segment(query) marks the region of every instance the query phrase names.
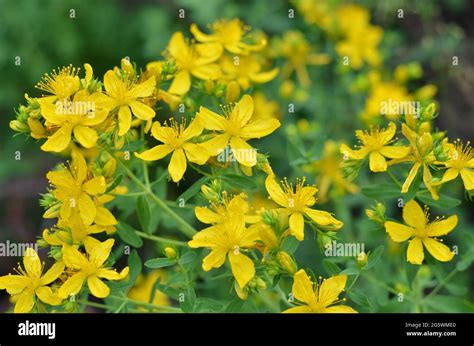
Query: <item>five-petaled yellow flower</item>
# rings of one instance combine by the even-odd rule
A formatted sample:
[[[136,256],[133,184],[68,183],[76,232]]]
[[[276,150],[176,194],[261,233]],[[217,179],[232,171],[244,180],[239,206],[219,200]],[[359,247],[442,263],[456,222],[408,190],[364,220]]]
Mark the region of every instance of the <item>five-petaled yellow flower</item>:
[[[242,89],[246,90],[253,84],[259,84],[266,83],[274,79],[279,74],[279,69],[275,68],[267,71],[262,71],[262,65],[259,61],[256,56],[252,55],[247,56],[235,57],[232,58],[225,56],[221,59],[221,67],[224,74],[222,79],[229,82],[236,81]]]
[[[245,249],[254,247],[258,238],[258,229],[254,227],[245,228],[245,220],[242,213],[237,212],[229,216],[226,222],[206,228],[194,235],[192,240],[187,243],[192,248],[206,247],[211,249],[210,253],[203,261],[202,267],[204,271],[208,271],[212,269],[221,267],[225,261],[227,256],[229,259],[233,275],[242,289],[255,275],[255,266],[252,260],[248,256],[244,254]]]
[[[212,34],[206,34],[199,30],[198,26],[196,24],[192,24],[190,30],[196,39],[197,41],[205,43],[218,43],[224,50],[224,48],[228,51],[235,54],[241,54],[245,55],[251,52],[261,50],[266,44],[266,40],[262,39],[259,43],[253,45],[243,42],[246,37],[246,33],[249,29],[238,19],[234,19],[230,20],[220,20],[213,23],[210,27],[213,32]]]
[[[424,213],[424,211],[416,201],[412,200],[407,203],[403,208],[403,219],[406,225],[390,221],[385,221],[385,228],[391,239],[396,242],[403,242],[411,238],[409,242],[407,253],[407,260],[413,264],[421,264],[424,258],[423,245],[433,257],[440,261],[445,262],[449,261],[453,258],[454,254],[448,247],[437,240],[436,237],[445,235],[452,231],[457,225],[458,219],[456,215],[451,216],[446,219],[437,219],[433,222],[429,223],[429,216],[427,208]]]
[[[174,120],[170,120],[170,126],[161,126],[157,121],[153,125],[151,131],[154,138],[164,143],[156,146],[140,154],[134,153],[139,158],[146,161],[153,161],[161,159],[169,154],[173,152],[168,168],[171,177],[174,182],[179,182],[182,178],[186,170],[187,166],[186,160],[202,165],[208,160],[209,154],[205,148],[200,144],[191,142],[202,133],[203,129],[202,122],[196,117],[186,128],[185,123],[177,124]]]
[[[37,253],[33,248],[28,248],[23,258],[24,270],[18,266],[18,271],[19,275],[8,275],[0,277],[0,289],[6,289],[9,294],[17,298],[14,310],[15,313],[27,313],[31,311],[35,304],[35,296],[41,301],[47,304],[55,306],[60,304],[63,299],[59,297],[48,285],[55,281],[63,272],[65,266],[63,262],[56,262],[43,276],[43,266]]]
[[[50,152],[60,152],[64,150],[70,145],[72,135],[84,148],[91,148],[95,146],[98,139],[98,135],[94,127],[102,123],[106,118],[108,114],[108,109],[105,104],[104,94],[97,92],[90,96],[86,90],[81,90],[76,93],[72,101],[68,99],[60,99],[55,102],[50,98],[37,99],[41,108],[41,112],[45,121],[45,127],[56,130],[41,147],[42,150]]]
[[[298,180],[295,189],[286,179],[282,182],[283,188],[278,184],[273,175],[268,175],[265,182],[266,189],[271,199],[281,206],[278,210],[289,215],[289,223],[290,233],[297,239],[301,241],[304,239],[304,215],[321,227],[333,230],[339,230],[344,224],[335,218],[328,212],[320,210],[310,209],[316,202],[315,194],[319,190],[314,186],[304,186],[305,182],[305,178]]]
[[[90,291],[96,298],[105,298],[110,294],[110,288],[100,279],[115,280],[122,280],[128,275],[129,267],[126,267],[119,273],[115,270],[103,266],[109,257],[112,247],[114,243],[114,239],[109,239],[90,248],[86,248],[87,256],[74,247],[64,243],[62,251],[63,255],[63,260],[67,267],[73,270],[74,272],[59,289],[58,293],[60,297],[64,298],[79,293],[86,280]]]
[[[109,106],[111,110],[118,107],[118,118],[119,136],[125,135],[130,128],[132,123],[132,113],[138,118],[145,121],[152,119],[155,115],[155,111],[143,102],[143,98],[150,97],[154,91],[156,82],[154,75],[138,85],[127,77],[121,78],[114,71],[110,70],[104,74],[104,84],[105,90],[109,98]]]
[[[453,145],[450,146],[449,153],[449,157],[448,161],[442,163],[447,169],[442,178],[442,183],[452,180],[456,178],[460,175],[463,182],[466,190],[474,190],[474,151],[469,142],[467,144],[463,145],[460,141],[456,141]]]
[[[55,96],[46,96],[46,98],[53,99],[66,99],[77,92],[80,88],[80,80],[78,76],[79,68],[76,68],[71,65],[61,68],[57,70],[53,70],[51,74],[46,74],[43,76],[41,81],[37,83],[36,88],[47,92]]]
[[[369,162],[370,170],[374,172],[383,172],[387,170],[387,165],[386,158],[397,159],[405,157],[410,151],[410,147],[400,146],[394,146],[388,145],[391,143],[396,132],[396,125],[391,121],[386,129],[382,129],[371,127],[369,131],[356,130],[356,135],[361,143],[360,149],[354,150],[343,144],[341,146],[341,153],[351,159],[362,160],[369,154]]]
[[[55,188],[52,193],[56,199],[60,202],[59,215],[64,221],[74,217],[80,217],[85,226],[90,226],[94,221],[101,225],[108,226],[118,224],[113,215],[105,207],[96,204],[94,197],[104,194],[106,190],[106,182],[104,176],[90,177],[84,156],[78,152],[72,152],[73,159],[72,164],[70,169],[62,168],[55,171],[48,172],[47,177],[50,182]],[[46,211],[44,217],[48,218],[57,217],[57,205],[55,204]]]
[[[175,61],[179,71],[174,78],[168,91],[168,93],[182,95],[187,93],[191,87],[191,75],[202,80],[213,80],[219,78],[221,74],[220,68],[215,62],[220,56],[222,52],[222,48],[218,45],[214,44],[194,44],[188,45],[185,40],[184,35],[180,32],[176,32],[172,37],[168,46],[168,52]]]
[[[313,283],[303,269],[302,269],[294,274],[294,281],[292,289],[293,297],[305,304],[285,310],[284,313],[357,313],[354,309],[346,305],[333,305],[338,303],[338,297],[344,290],[347,279],[347,275],[338,275],[324,280],[318,284]]]
[[[197,116],[202,121],[204,128],[217,132],[213,138],[202,144],[212,155],[216,155],[221,152],[230,144],[235,159],[241,164],[248,167],[254,166],[257,162],[255,149],[246,142],[254,138],[260,138],[268,135],[274,131],[280,126],[280,122],[276,119],[252,119],[253,111],[253,101],[252,97],[248,95],[244,95],[240,101],[232,108],[226,111],[224,116],[219,115],[206,108],[201,106]]]

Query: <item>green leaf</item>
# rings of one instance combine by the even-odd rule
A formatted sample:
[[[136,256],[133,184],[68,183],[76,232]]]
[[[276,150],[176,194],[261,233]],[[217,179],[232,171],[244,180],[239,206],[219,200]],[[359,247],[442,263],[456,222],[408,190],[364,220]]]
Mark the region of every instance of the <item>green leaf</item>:
[[[350,299],[351,300],[357,304],[363,307],[370,308],[371,304],[367,296],[361,291],[356,289],[353,289],[348,292],[348,295]]]
[[[184,292],[180,297],[180,306],[183,311],[184,312],[189,313],[194,311],[196,303],[196,295],[194,289],[190,286],[185,294]]]
[[[141,139],[139,140],[133,141],[126,144],[118,151],[125,152],[134,152],[139,150],[142,146],[146,144],[146,141]]]
[[[435,208],[442,209],[451,209],[456,207],[461,204],[461,200],[443,194],[439,194],[439,200],[434,200],[431,196],[430,192],[427,190],[422,190],[417,193],[416,196],[421,202]]]
[[[341,268],[336,264],[330,260],[328,259],[324,259],[323,262],[323,266],[328,274],[331,276],[339,274],[341,272]]]
[[[381,183],[379,184],[362,187],[361,192],[366,196],[370,198],[379,199],[392,198],[401,197],[401,189],[396,185],[392,183]]]
[[[184,200],[185,202],[196,195],[200,190],[201,186],[205,184],[209,179],[208,177],[202,177],[194,183],[183,193],[177,198],[177,202],[178,201]]]
[[[116,188],[121,182],[123,178],[123,176],[121,173],[120,175],[116,177],[112,184],[107,188],[104,194],[106,194],[110,192]]]
[[[289,254],[293,254],[296,250],[298,247],[300,243],[295,237],[291,236],[287,236],[282,242],[281,247],[281,249]]]
[[[226,181],[230,186],[235,188],[249,190],[253,190],[257,188],[257,186],[254,180],[255,179],[251,179],[248,177],[242,176],[235,174],[226,174],[221,176],[222,180]]]
[[[120,221],[118,225],[117,226],[117,232],[119,236],[123,241],[132,246],[138,248],[142,246],[143,242],[141,238],[136,234],[136,230],[129,225],[121,221]]]
[[[244,305],[245,301],[241,300],[240,298],[236,297],[226,306],[224,312],[226,313],[230,313],[237,312],[241,310],[243,305]]]
[[[344,275],[350,276],[359,274],[360,272],[361,271],[357,268],[347,268],[339,273],[339,274]]]
[[[150,205],[149,205],[148,201],[145,196],[139,196],[137,200],[137,212],[139,221],[142,228],[146,233],[151,233],[150,227],[151,213]]]
[[[220,302],[213,299],[207,298],[199,298],[196,300],[196,304],[195,311],[198,312],[218,312],[222,310],[224,305]]]
[[[364,266],[364,270],[367,270],[373,267],[380,259],[383,253],[384,249],[384,247],[382,246],[378,246],[374,251],[370,253],[368,257],[368,261],[365,267]]]
[[[404,258],[405,266],[405,270],[407,282],[409,287],[411,288],[412,286],[413,281],[417,274],[420,267],[419,265],[414,265],[409,262]]]
[[[166,267],[173,265],[177,262],[175,259],[163,258],[154,258],[156,259],[151,259],[146,261],[145,264],[146,267],[154,269]]]
[[[190,271],[192,268],[197,262],[198,257],[195,252],[189,251],[179,258],[178,263],[178,264],[182,266],[187,270],[185,271]]]
[[[470,312],[470,313],[474,312],[474,304],[470,303],[467,299],[460,298],[443,295],[437,295],[425,300],[425,304],[431,308],[429,312],[440,312],[451,313],[455,311],[459,313],[464,312]]]

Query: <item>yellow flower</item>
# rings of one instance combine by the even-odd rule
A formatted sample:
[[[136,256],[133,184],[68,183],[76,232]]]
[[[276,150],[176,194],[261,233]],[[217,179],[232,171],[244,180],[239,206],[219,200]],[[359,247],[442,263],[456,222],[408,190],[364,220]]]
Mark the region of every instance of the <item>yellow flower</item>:
[[[411,150],[410,154],[405,157],[389,161],[389,165],[405,162],[412,162],[414,163],[402,187],[401,193],[407,193],[419,170],[423,167],[423,181],[427,188],[430,192],[433,199],[438,200],[439,196],[437,191],[438,187],[433,184],[433,178],[429,166],[437,161],[433,151],[433,140],[430,133],[426,132],[421,135],[410,129],[406,124],[402,124],[402,132],[409,141]]]
[[[127,296],[131,299],[153,304],[161,306],[169,306],[170,302],[168,298],[165,294],[158,290],[153,290],[153,286],[159,278],[163,284],[164,271],[158,270],[154,270],[146,275],[140,274],[137,279],[135,284],[129,291]],[[139,308],[141,312],[145,312],[149,310],[145,308]],[[154,295],[153,299],[150,301],[152,293]]]
[[[223,19],[225,20],[219,20],[213,23],[210,27],[213,33],[208,35],[199,30],[198,26],[196,24],[192,24],[190,30],[196,39],[197,41],[205,43],[218,43],[222,50],[225,49],[230,52],[236,54],[241,54],[245,55],[251,52],[261,50],[266,44],[266,40],[262,40],[258,43],[253,45],[243,42],[246,38],[246,33],[250,28],[245,26],[239,19],[233,19],[229,20]]]
[[[383,31],[380,27],[370,25],[367,10],[357,5],[346,5],[340,7],[336,12],[336,18],[345,38],[336,43],[336,50],[339,56],[345,57],[346,55],[349,59],[349,65],[354,69],[358,70],[363,66],[364,62],[368,62],[371,66],[376,66],[380,64],[381,58],[378,48],[383,36]]]
[[[223,81],[237,81],[244,91],[247,89],[253,84],[260,84],[269,82],[278,75],[279,69],[277,68],[267,71],[262,71],[262,65],[254,54],[247,56],[230,57],[224,56],[220,61],[223,74]]]
[[[254,102],[254,113],[252,118],[255,120],[260,119],[273,119],[271,118],[279,119],[282,117],[282,113],[279,107],[278,102],[270,100],[261,92],[256,92],[252,95]]]
[[[187,166],[186,160],[202,165],[208,160],[209,154],[205,148],[200,144],[191,142],[203,132],[203,126],[199,118],[195,118],[186,129],[185,123],[178,124],[174,121],[170,119],[170,126],[162,126],[157,122],[154,123],[151,131],[154,138],[164,143],[146,151],[140,154],[134,153],[139,158],[146,161],[153,161],[161,159],[172,152],[171,159],[168,168],[171,177],[174,182],[179,182],[182,178],[186,170]]]
[[[343,161],[342,160],[336,142],[329,140],[325,142],[322,155],[320,160],[314,161],[307,169],[308,171],[316,173],[316,184],[319,188],[319,198],[322,203],[328,200],[330,190],[332,190],[336,196],[342,196],[346,191],[353,194],[358,191],[358,186],[347,180],[344,176],[342,168]]]
[[[202,106],[197,115],[206,129],[219,132],[213,138],[202,144],[212,155],[216,155],[224,150],[229,143],[235,158],[240,164],[249,167],[255,166],[257,162],[256,154],[256,150],[246,142],[254,138],[260,138],[268,135],[274,131],[280,126],[280,122],[276,119],[270,119],[266,120],[262,119],[256,120],[252,120],[253,110],[253,101],[252,97],[248,95],[244,95],[240,101],[232,109],[225,109],[225,115],[223,116],[217,114]]]
[[[114,71],[108,70],[104,76],[104,84],[105,90],[109,98],[109,102],[110,109],[118,108],[118,116],[119,136],[123,136],[130,129],[132,121],[132,112],[139,119],[146,121],[152,119],[155,115],[155,111],[143,102],[143,99],[152,95],[154,91],[156,82],[154,76],[141,83],[137,84],[128,78],[120,78]]]
[[[96,298],[104,298],[108,296],[110,292],[109,287],[100,279],[115,280],[122,280],[128,275],[129,267],[126,267],[119,273],[115,270],[103,266],[109,257],[112,247],[114,243],[114,239],[108,239],[90,249],[86,247],[87,256],[83,254],[76,248],[67,244],[63,244],[63,259],[66,266],[75,271],[60,288],[58,293],[60,297],[66,298],[71,295],[74,295],[80,292],[86,280],[90,291]]]
[[[37,99],[41,107],[41,113],[46,121],[45,126],[55,131],[41,147],[42,150],[50,152],[60,152],[64,150],[69,146],[72,136],[85,148],[91,148],[95,146],[98,139],[98,135],[94,127],[102,123],[106,118],[109,110],[106,106],[103,94],[99,92],[89,95],[86,90],[81,90],[76,93],[72,101],[68,99],[60,99],[55,102],[50,98]]]
[[[168,91],[168,93],[182,95],[188,92],[191,86],[191,75],[202,80],[213,80],[219,78],[221,74],[219,66],[214,63],[220,56],[222,52],[222,48],[218,45],[214,44],[204,44],[188,45],[185,40],[184,35],[180,32],[175,32],[172,37],[167,49],[172,58],[176,61],[179,71],[174,78]]]
[[[286,31],[281,40],[282,41],[275,41],[276,50],[279,55],[287,59],[287,61],[282,70],[283,79],[288,79],[294,71],[295,72],[301,85],[305,87],[309,86],[311,82],[306,66],[309,65],[324,65],[330,63],[330,57],[326,54],[319,54],[311,52],[311,46],[302,33],[298,31]]]
[[[445,162],[443,164],[447,169],[442,178],[442,183],[452,180],[456,178],[460,175],[463,182],[466,190],[474,190],[474,152],[468,141],[464,146],[463,143],[458,140],[454,144],[450,146],[449,155],[449,159]]]
[[[13,296],[16,300],[14,311],[16,313],[26,313],[30,312],[35,304],[35,296],[44,303],[55,306],[61,303],[62,299],[57,296],[48,285],[55,281],[63,272],[65,266],[63,262],[56,263],[43,275],[43,270],[44,264],[42,264],[38,255],[34,249],[28,247],[23,258],[24,271],[19,265],[18,270],[18,275],[8,275],[0,277],[0,289],[6,289],[9,294]]]
[[[402,112],[402,109],[397,109],[396,105],[404,104],[411,105],[414,98],[408,93],[407,89],[403,86],[394,82],[378,82],[373,85],[366,101],[364,113],[362,117],[365,121],[370,123],[370,121],[383,115],[389,120],[397,120]],[[408,109],[411,116],[416,115],[414,106],[413,109]],[[391,105],[384,110],[380,106],[384,104]]]
[[[407,253],[407,261],[413,264],[421,264],[424,258],[423,245],[433,257],[442,262],[450,261],[455,256],[448,247],[437,240],[436,237],[445,235],[452,231],[457,225],[458,219],[456,215],[451,216],[446,219],[437,219],[433,222],[429,224],[429,216],[427,207],[424,212],[416,201],[410,200],[403,208],[403,219],[406,225],[390,221],[385,222],[385,228],[391,239],[396,242],[403,242],[411,238],[409,242]]]
[[[318,284],[314,284],[303,269],[302,269],[294,274],[294,281],[292,289],[293,297],[305,304],[285,310],[284,313],[358,313],[354,309],[346,305],[333,305],[338,303],[338,297],[344,290],[347,279],[347,275],[338,275],[324,280]]]
[[[36,88],[47,92],[51,94],[56,96],[56,98],[52,97],[48,97],[51,99],[66,99],[78,91],[80,87],[80,80],[78,76],[79,68],[72,67],[72,65],[59,69],[52,71],[51,75],[47,74],[43,76],[41,81],[36,85]]]
[[[188,244],[191,248],[207,247],[211,249],[210,254],[204,258],[202,266],[204,271],[208,271],[214,268],[220,268],[224,263],[228,256],[233,275],[241,288],[244,288],[247,283],[255,276],[255,266],[252,260],[244,254],[245,249],[254,247],[258,238],[258,233],[255,227],[246,228],[243,214],[237,212],[230,215],[224,223],[209,227],[197,233]]]
[[[213,203],[211,204],[211,208],[205,207],[195,207],[195,214],[198,220],[206,224],[223,224],[233,213],[239,213],[243,214],[246,223],[256,223],[259,219],[259,215],[249,215],[250,209],[244,194],[237,195],[229,198],[223,193],[223,204]]]
[[[64,220],[79,216],[84,224],[89,227],[95,220],[97,224],[109,226],[118,223],[113,215],[104,207],[94,201],[97,196],[104,194],[106,187],[106,182],[104,176],[99,176],[91,178],[84,158],[81,154],[74,152],[72,154],[73,160],[70,169],[62,168],[58,170],[49,172],[46,177],[55,188],[52,192],[53,196],[60,202],[59,213],[60,217]],[[55,204],[46,211],[44,217],[48,218],[57,217],[57,213],[58,205]]]
[[[304,216],[306,216],[319,226],[333,230],[339,230],[344,224],[335,218],[329,213],[325,211],[312,209],[310,207],[316,203],[315,193],[319,190],[314,186],[304,186],[305,182],[305,177],[297,181],[295,189],[286,179],[282,182],[283,190],[276,181],[274,175],[268,175],[265,182],[266,189],[271,199],[281,206],[278,210],[286,213],[289,217],[289,221],[290,233],[297,239],[301,241],[304,239]]]
[[[362,160],[369,154],[369,162],[370,170],[374,172],[383,172],[387,170],[387,163],[385,158],[390,158],[399,159],[405,157],[410,151],[410,147],[400,146],[390,146],[389,144],[392,142],[396,132],[396,125],[391,121],[386,129],[382,129],[371,127],[369,131],[356,130],[356,135],[361,143],[360,149],[355,151],[351,149],[346,145],[342,144],[340,149],[341,153],[351,159]]]

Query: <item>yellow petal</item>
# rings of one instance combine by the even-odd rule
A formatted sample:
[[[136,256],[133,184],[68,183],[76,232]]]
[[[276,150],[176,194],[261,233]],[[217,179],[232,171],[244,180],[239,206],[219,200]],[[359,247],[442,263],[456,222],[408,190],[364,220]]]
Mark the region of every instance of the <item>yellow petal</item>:
[[[186,158],[184,152],[184,151],[181,147],[173,152],[170,162],[168,166],[168,170],[173,181],[175,182],[179,182],[182,178],[186,170],[187,165],[186,162]]]
[[[189,71],[185,70],[182,70],[176,74],[168,90],[169,93],[178,95],[182,95],[186,94],[189,90],[191,86],[191,77]]]
[[[255,83],[266,83],[270,81],[275,78],[278,74],[279,73],[279,69],[278,68],[274,68],[274,69],[268,71],[250,74],[250,80]]]
[[[381,148],[380,149],[379,153],[386,157],[395,159],[399,159],[404,157],[409,154],[410,150],[410,147],[400,146],[385,146]]]
[[[251,96],[246,94],[241,99],[236,105],[233,110],[233,112],[236,116],[237,119],[241,127],[244,127],[249,121],[253,114],[253,107],[254,105],[253,100]]]
[[[222,221],[222,217],[213,211],[206,207],[196,207],[195,210],[195,214],[198,220],[204,223],[208,224],[212,224],[217,223]]]
[[[202,42],[206,42],[213,41],[214,39],[214,35],[208,35],[199,30],[199,29],[197,25],[193,23],[194,24],[191,24],[190,30],[194,37],[195,37],[197,41]]]
[[[152,119],[155,115],[155,111],[150,107],[146,105],[141,102],[135,101],[133,101],[129,104],[134,115],[138,118],[143,120],[147,120]]]
[[[288,310],[283,311],[283,313],[311,313],[313,312],[311,308],[307,305],[302,305],[304,306],[299,306],[287,309]]]
[[[381,132],[380,134],[381,138],[384,144],[389,142],[394,136],[396,131],[396,127],[395,123],[391,122],[390,122],[386,130]]]
[[[245,141],[239,137],[232,136],[230,140],[230,145],[232,149],[232,152],[236,160],[241,164],[248,167],[252,167],[256,165],[257,161],[257,150],[251,146]]]
[[[379,153],[380,152],[374,151],[370,153],[369,160],[370,170],[373,172],[383,172],[387,170],[387,164],[385,158]]]
[[[152,148],[142,153],[135,153],[135,156],[145,161],[154,161],[159,160],[166,156],[173,151],[172,147],[166,144],[162,145],[159,145]]]
[[[276,182],[274,175],[268,175],[265,181],[265,186],[268,193],[272,200],[281,206],[288,209],[289,205],[288,196],[286,195],[280,186],[281,185]]]
[[[54,294],[50,287],[44,286],[36,289],[36,294],[39,299],[43,302],[50,305],[55,306],[60,305],[63,300],[64,299],[60,297],[56,294]]]
[[[119,129],[119,136],[121,136],[125,135],[130,128],[131,127],[132,115],[129,106],[125,105],[122,105],[119,109],[118,117]]]
[[[109,280],[117,281],[118,280],[122,280],[127,277],[127,276],[129,272],[129,267],[126,267],[119,273],[115,270],[101,268],[97,273],[98,278],[103,278]]]
[[[423,243],[426,248],[431,255],[438,260],[442,262],[446,262],[451,260],[454,256],[454,254],[450,249],[449,247],[434,239],[430,238],[425,238],[424,240],[423,238]]]
[[[112,226],[117,224],[118,223],[116,219],[112,213],[107,209],[104,207],[97,207],[97,212],[94,221],[97,225],[106,226]]]
[[[42,150],[48,152],[60,152],[66,149],[70,143],[72,130],[72,124],[66,123],[51,136],[48,139],[41,147]]]
[[[116,241],[113,239],[107,239],[107,240],[98,244],[97,246],[93,247],[89,255],[89,261],[94,264],[96,268],[100,268],[105,262],[109,257],[114,243]]]
[[[444,174],[440,183],[444,183],[450,181],[454,179],[459,175],[459,171],[457,169],[453,168],[449,168]]]
[[[73,169],[75,173],[76,180],[78,184],[82,184],[82,183],[85,179],[87,175],[87,165],[84,157],[81,153],[77,151],[73,151],[71,155],[72,155],[73,161]]]
[[[223,117],[217,114],[202,106],[201,106],[199,111],[195,117],[199,118],[204,127],[205,128],[209,130],[222,131],[224,131],[226,126],[226,119]]]
[[[152,76],[145,81],[139,84],[134,86],[129,92],[127,96],[131,98],[140,98],[147,97],[152,95],[154,91],[156,83],[155,77],[153,76]]]
[[[80,292],[85,280],[86,280],[87,276],[84,272],[81,271],[68,278],[66,282],[60,287],[58,292],[58,296],[62,298],[67,298],[71,295],[75,295]]]
[[[345,157],[352,159],[358,160],[362,160],[367,154],[367,150],[362,150],[364,149],[358,150],[354,150],[350,148],[345,144],[341,144],[340,151]]]
[[[420,229],[424,229],[426,225],[426,218],[423,210],[420,206],[415,200],[410,200],[412,201],[407,202],[403,209],[403,219],[405,223],[412,227]]]
[[[458,218],[455,214],[446,219],[439,221],[434,221],[433,223],[429,224],[428,225],[426,230],[428,235],[431,237],[435,237],[445,235],[452,231],[456,226],[458,222]]]
[[[203,124],[200,118],[199,117],[195,117],[189,125],[183,132],[181,136],[181,138],[185,140],[186,141],[195,137],[199,136],[202,132],[204,128]]]
[[[184,143],[183,146],[182,146],[186,154],[187,159],[191,162],[198,163],[196,164],[202,165],[206,163],[209,158],[210,154],[203,146],[198,144],[192,143]]]
[[[226,148],[230,138],[230,135],[226,134],[220,134],[205,142],[201,143],[202,146],[212,155],[216,155],[221,152]]]
[[[115,75],[114,71],[110,70],[105,73],[103,80],[104,80],[104,86],[106,91],[111,97],[115,98],[119,98],[119,89],[121,89],[121,84],[123,84],[123,82]]]
[[[94,203],[89,195],[84,192],[80,194],[78,202],[79,209],[81,217],[85,225],[91,225],[96,216],[96,207]]]
[[[461,170],[460,174],[464,184],[465,189],[468,190],[473,190],[474,188],[474,172],[469,169],[465,168]]]
[[[228,255],[229,255],[229,259],[231,266],[232,272],[236,280],[240,287],[245,287],[248,282],[254,277],[255,273],[255,267],[253,261],[248,257],[240,252],[236,252],[233,250],[231,250]]]
[[[308,304],[312,305],[316,304],[317,300],[314,291],[313,284],[304,270],[300,269],[294,276],[294,280],[292,288],[292,293],[295,298],[300,301]]]
[[[227,250],[222,248],[215,248],[210,252],[208,256],[206,256],[203,260],[202,267],[204,271],[208,271],[212,269],[213,268],[218,268],[222,266],[226,258]]]
[[[270,134],[280,127],[280,122],[276,119],[259,119],[249,123],[241,129],[240,134],[241,137],[247,139],[256,138],[260,138],[266,136]]]
[[[401,193],[407,193],[412,183],[418,172],[421,165],[420,163],[416,162],[412,167],[407,178],[406,179],[402,187]]]
[[[104,193],[106,189],[106,184],[105,179],[103,176],[99,176],[89,180],[82,185],[82,190],[86,192],[88,194],[93,196]]]
[[[58,262],[54,264],[53,264],[49,270],[41,277],[40,284],[43,285],[47,285],[56,280],[63,272],[65,267],[65,263],[63,262]]]
[[[291,233],[297,240],[302,241],[304,240],[304,219],[302,214],[297,212],[291,214],[289,221],[290,231]]]
[[[33,248],[29,247],[28,247],[24,255],[23,259],[23,263],[26,271],[29,275],[31,277],[40,277],[42,272],[42,265],[39,257],[37,253]]]
[[[14,309],[14,313],[27,313],[31,311],[35,303],[34,300],[34,292],[31,290],[27,290],[20,294],[19,293],[18,299],[15,305]]]
[[[352,308],[352,307],[344,305],[338,305],[330,307],[329,307],[324,310],[324,312],[329,313],[357,313],[357,311]]]
[[[88,286],[92,294],[93,295],[98,298],[103,298],[107,297],[110,293],[110,290],[108,286],[95,275],[91,276],[89,276],[87,280]]]
[[[414,235],[414,231],[413,228],[407,226],[402,224],[390,221],[386,221],[384,225],[387,233],[388,233],[391,239],[396,242],[402,242],[407,240],[412,236]]]
[[[208,62],[215,59],[219,54],[218,49],[215,49],[216,45],[211,48],[215,51],[215,55],[208,57],[210,58],[200,59],[196,61],[196,66],[190,71],[192,75],[200,79],[205,80],[214,80],[222,76],[222,74],[219,65],[215,64],[209,64]]]
[[[91,148],[95,146],[97,142],[98,138],[97,132],[95,130],[85,126],[81,125],[76,125],[74,128],[74,136],[79,143],[84,147],[87,148]]]
[[[344,290],[347,280],[347,275],[338,275],[327,279],[323,281],[319,288],[319,297],[318,301],[326,307],[331,304],[337,300],[340,293]]]
[[[422,241],[419,237],[414,237],[413,239],[409,241],[409,243],[407,253],[407,259],[409,263],[420,265],[423,261],[424,257]]]
[[[63,260],[68,268],[81,270],[80,269],[88,268],[88,263],[89,263],[85,256],[78,250],[74,247],[64,243],[62,251],[63,255]]]
[[[335,218],[328,212],[320,210],[317,210],[309,208],[305,208],[304,213],[316,223],[319,225],[324,226],[331,225],[335,226],[336,229],[340,229],[343,225],[343,223]]]
[[[15,295],[20,293],[30,284],[30,280],[28,277],[21,275],[8,275],[0,277],[0,289],[6,289],[9,294],[11,295]]]

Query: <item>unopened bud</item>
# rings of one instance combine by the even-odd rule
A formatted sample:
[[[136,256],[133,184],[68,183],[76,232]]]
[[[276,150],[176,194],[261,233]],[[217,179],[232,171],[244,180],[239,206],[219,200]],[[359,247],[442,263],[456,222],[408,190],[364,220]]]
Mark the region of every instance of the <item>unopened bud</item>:
[[[297,271],[297,266],[295,262],[292,258],[287,252],[282,251],[278,252],[277,257],[278,261],[282,268],[288,272],[288,273],[293,274]]]
[[[235,81],[231,81],[231,82],[227,84],[226,92],[226,96],[225,101],[228,103],[236,102],[240,95],[240,91],[241,92],[239,84]]]
[[[177,254],[176,250],[174,248],[170,247],[166,247],[164,250],[164,252],[167,258],[172,259],[176,258]]]

